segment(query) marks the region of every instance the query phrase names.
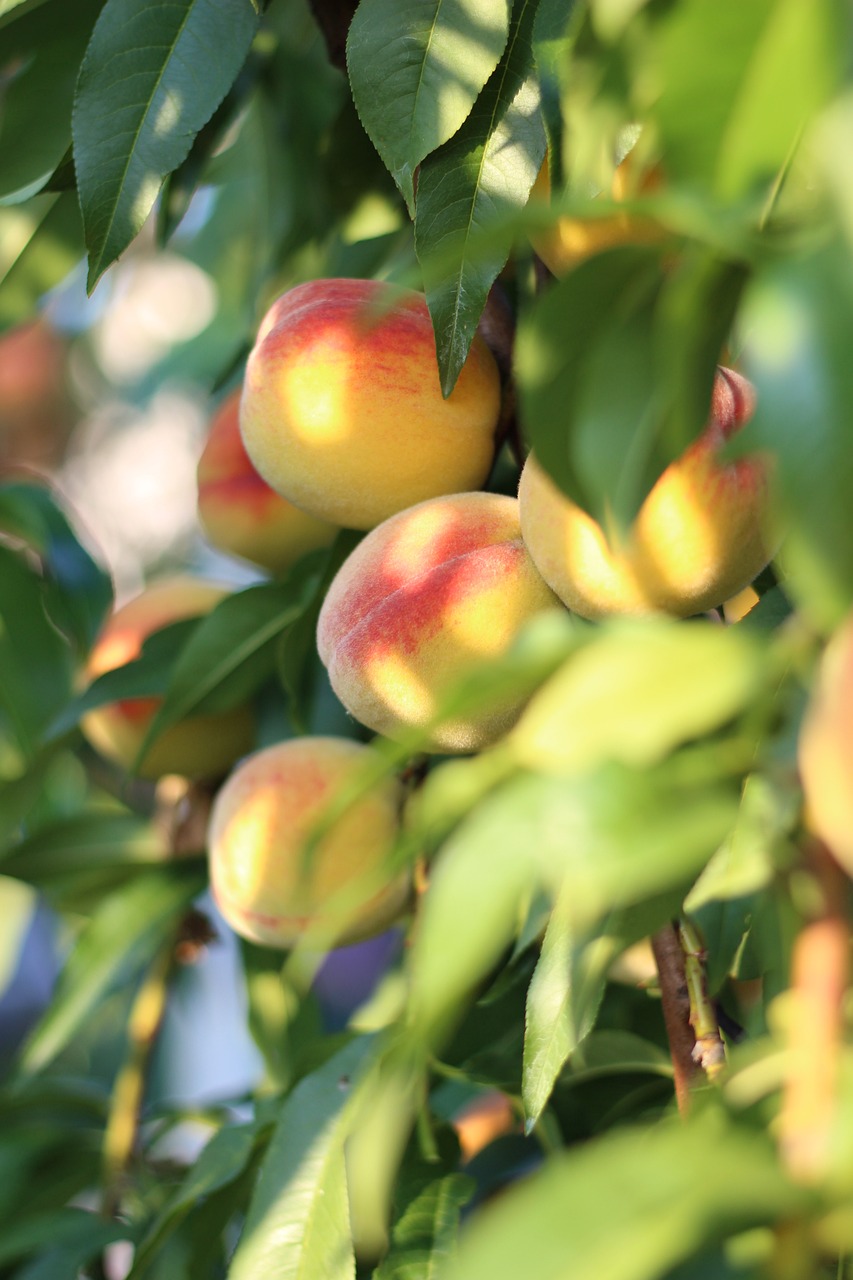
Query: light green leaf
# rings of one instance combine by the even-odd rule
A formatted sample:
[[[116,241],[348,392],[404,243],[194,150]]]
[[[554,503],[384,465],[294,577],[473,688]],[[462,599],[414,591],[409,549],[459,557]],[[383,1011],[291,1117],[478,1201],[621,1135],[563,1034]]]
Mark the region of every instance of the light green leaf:
[[[344,1152],[347,1123],[346,1109],[354,1076],[358,1073],[371,1046],[371,1037],[361,1037],[351,1042],[316,1071],[302,1079],[284,1103],[260,1172],[257,1187],[247,1214],[245,1226],[229,1271],[229,1280],[334,1280],[354,1280],[355,1266],[350,1231]]]
[[[520,763],[551,773],[579,771],[612,759],[639,766],[656,763],[678,746],[720,727],[751,703],[761,691],[768,665],[755,636],[699,621],[689,626],[663,619],[610,622],[597,631],[592,641],[571,657],[534,698],[508,740]]]
[[[434,1280],[440,1269],[455,1252],[460,1214],[475,1190],[474,1180],[461,1173],[441,1174],[435,1163],[421,1161],[410,1170],[404,1165],[401,1177],[395,1217],[392,1227],[390,1249],[374,1273],[373,1280]]]
[[[517,1280],[520,1275],[535,1275],[538,1280],[564,1280],[568,1277],[594,1277],[598,1280],[655,1280],[704,1247],[748,1228],[782,1222],[806,1202],[808,1194],[791,1186],[783,1176],[773,1147],[765,1135],[740,1129],[710,1109],[684,1124],[676,1121],[637,1131],[618,1132],[551,1160],[545,1171],[511,1190],[477,1216],[462,1239],[457,1260],[441,1272],[442,1280]]]
[[[361,0],[349,30],[347,49],[348,73],[355,103],[364,127],[404,196],[411,213],[414,206],[413,181],[415,170],[424,158],[454,135],[468,115],[480,91],[497,64],[508,39],[510,0]]]
[[[193,868],[173,866],[167,870],[146,872],[102,899],[94,916],[80,935],[62,971],[53,1000],[23,1050],[18,1068],[25,1077],[43,1070],[63,1050],[108,993],[135,978],[174,931],[180,917],[205,885],[205,876]]]
[[[3,921],[3,929],[0,935],[0,1000],[14,977],[18,964],[21,949],[37,905],[36,895],[27,885],[7,877],[4,868],[4,874],[0,876],[0,917]]]
[[[526,1006],[522,1091],[528,1131],[539,1118],[550,1096],[555,1082],[565,1063],[592,1029],[605,987],[608,968],[619,948],[616,940],[604,934],[580,935],[570,924],[564,896],[556,903],[546,930],[539,958],[529,987]]]
[[[540,111],[538,80],[533,67],[532,36],[537,0],[516,0],[508,42],[499,66],[480,95],[467,121],[452,140],[422,163],[418,181],[415,228],[417,253],[424,271],[427,299],[435,331],[443,394],[451,392],[464,363],[491,285],[506,261],[514,238],[510,219],[524,208],[545,154],[546,142]]]
[[[100,276],[139,232],[155,201],[164,178],[186,158],[194,138],[227,93],[248,52],[257,27],[258,15],[250,0],[173,0],[153,6],[142,0],[108,0],[93,32],[81,69],[72,121],[75,167],[89,255],[89,289],[93,288]]]
[[[51,289],[62,283],[83,257],[84,249],[81,218],[76,193],[72,191],[58,196],[41,195],[25,205],[0,210],[0,229],[10,229],[10,239],[16,246],[16,252],[8,258],[4,257],[0,271],[0,328],[6,328],[32,318],[43,296]]]

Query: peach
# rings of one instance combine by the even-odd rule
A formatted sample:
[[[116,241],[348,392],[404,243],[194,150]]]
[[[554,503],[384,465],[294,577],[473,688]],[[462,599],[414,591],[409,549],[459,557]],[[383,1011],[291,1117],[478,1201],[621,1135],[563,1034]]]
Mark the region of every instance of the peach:
[[[253,467],[242,441],[239,424],[240,391],[236,390],[226,399],[213,419],[197,470],[199,520],[210,542],[219,549],[249,561],[273,573],[282,573],[307,552],[330,544],[337,531],[335,526],[319,520],[296,507],[270,488]]]
[[[584,217],[559,216],[550,228],[531,234],[531,242],[536,253],[555,276],[561,277],[587,258],[604,250],[631,244],[655,243],[663,238],[665,233],[659,224],[652,219],[627,210],[620,210],[615,213]],[[661,181],[659,169],[653,168],[637,183],[631,173],[635,163],[631,158],[634,153],[630,152],[615,169],[610,195],[613,201],[620,202],[628,198],[635,188],[640,195],[657,190]],[[547,157],[530,193],[532,202],[550,202],[551,188]]]
[[[504,654],[524,622],[537,613],[560,605],[533,565],[522,543],[517,500],[500,495],[477,492],[432,499],[395,515],[371,532],[345,561],[329,588],[318,621],[318,649],[336,693],[350,713],[371,729],[395,739],[432,721],[449,686],[484,662]],[[515,720],[522,710],[519,698],[510,698],[438,727],[431,741],[432,749],[453,752],[476,750],[496,740]]]
[[[320,941],[332,938],[336,945],[362,940],[390,926],[403,910],[409,895],[409,873],[387,871],[386,864],[399,830],[404,794],[399,780],[386,777],[358,796],[322,834],[317,834],[335,802],[377,758],[373,749],[350,740],[328,737],[307,737],[281,742],[251,755],[237,767],[218,793],[211,812],[208,840],[211,891],[222,914],[238,935],[270,947],[293,948],[307,930],[315,930]]]
[[[848,873],[853,874],[853,614],[836,632],[830,641],[820,663],[814,688],[801,730],[798,752],[799,766],[805,796],[807,824],[826,844]]]
[[[720,368],[714,382],[710,419],[704,431],[663,473],[646,498],[624,540],[609,542],[600,525],[560,491],[531,454],[522,472],[519,493],[523,538],[540,573],[570,609],[590,620],[614,613],[637,614],[662,612],[684,617],[705,611],[736,594],[763,570],[772,553],[765,536],[768,496],[768,462],[755,456],[728,463],[719,461],[719,449],[750,417],[755,403],[751,385],[739,374]]]
[[[228,589],[188,576],[177,576],[156,582],[116,611],[106,623],[88,659],[87,674],[91,680],[138,657],[147,636],[170,623],[208,613]],[[138,771],[142,777],[157,778],[169,773],[193,778],[216,777],[224,773],[239,756],[250,750],[254,740],[253,718],[248,708],[242,707],[227,712],[192,715],[170,727],[151,744]],[[147,732],[160,704],[159,698],[131,698],[99,706],[82,717],[81,728],[88,741],[106,757],[128,770],[133,767]]]
[[[352,528],[369,529],[400,510],[433,496],[479,487],[488,476],[495,452],[501,393],[497,364],[483,340],[477,336],[451,396],[442,398],[432,324],[423,295],[371,280],[323,279],[297,286],[279,298],[267,312],[248,362],[240,411],[242,435],[251,460],[264,479],[285,498],[321,519]]]

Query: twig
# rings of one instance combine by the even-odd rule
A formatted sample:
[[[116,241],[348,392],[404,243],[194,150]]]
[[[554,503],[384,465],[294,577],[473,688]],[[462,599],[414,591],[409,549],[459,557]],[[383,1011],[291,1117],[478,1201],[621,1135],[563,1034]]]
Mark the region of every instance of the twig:
[[[687,921],[679,923],[679,936],[685,959],[685,970],[690,1010],[689,1019],[696,1041],[693,1051],[693,1059],[703,1070],[712,1082],[716,1079],[725,1066],[725,1047],[721,1035],[715,1008],[708,994],[704,966],[706,955],[703,943],[695,927]]]
[[[690,1088],[702,1071],[694,1059],[696,1040],[690,1021],[690,1001],[685,968],[685,957],[676,927],[668,923],[652,937],[651,943],[659,978],[663,1013],[673,1066],[676,1101],[682,1117],[688,1112]]]

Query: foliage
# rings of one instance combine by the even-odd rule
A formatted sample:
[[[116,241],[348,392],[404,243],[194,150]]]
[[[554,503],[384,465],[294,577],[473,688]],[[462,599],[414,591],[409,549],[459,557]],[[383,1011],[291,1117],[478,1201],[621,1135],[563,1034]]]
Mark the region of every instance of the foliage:
[[[355,5],[251,0],[0,0],[0,325],[28,322],[85,258],[90,290],[143,237],[208,273],[217,301],[205,330],[167,353],[137,393],[184,374],[213,394],[239,372],[268,301],[291,284],[326,275],[371,276],[424,287],[434,322],[441,387],[450,392],[485,309],[503,308],[517,324],[511,378],[519,403],[509,442],[527,441],[562,488],[590,512],[625,523],[705,421],[716,362],[737,359],[757,386],[756,416],[728,451],[770,454],[782,555],[757,584],[761,603],[735,626],[712,618],[583,624],[559,617],[532,624],[509,655],[453,690],[442,716],[513,691],[532,698],[516,730],[479,757],[421,760],[426,733],[382,747],[381,770],[405,770],[414,795],[395,859],[417,863],[427,884],[404,927],[408,939],[371,1000],[341,1027],[323,1017],[309,945],[287,956],[246,947],[240,967],[245,1016],[262,1064],[256,1082],[227,1097],[176,1102],[155,1087],[162,1022],[191,994],[190,970],[223,931],[204,892],[203,828],[165,823],[162,791],[116,775],[83,744],[78,722],[88,709],[120,697],[162,697],[152,737],[187,714],[256,702],[259,745],[304,731],[364,732],[337,712],[313,651],[313,628],[325,589],[356,535],[224,600],[208,616],[156,633],[136,660],[87,685],[84,663],[113,591],[49,483],[10,474],[0,486],[0,872],[40,893],[53,911],[62,966],[50,1003],[22,1046],[4,1055],[0,1112],[0,1277],[17,1280],[298,1277],[302,1280],[515,1280],[520,1275],[635,1280],[853,1275],[853,1058],[848,1034],[821,1046],[831,1130],[806,1174],[791,1154],[787,1087],[810,1026],[791,986],[792,954],[821,914],[829,884],[806,828],[795,760],[800,725],[822,644],[853,605],[853,372],[853,188],[847,159],[852,108],[848,10],[833,0],[453,0],[363,0]],[[728,1062],[702,1074],[685,1117],[675,1115],[673,1051],[644,940],[664,933],[679,920],[696,1036],[719,1017]],[[640,174],[660,168],[664,182],[631,190],[620,209],[652,221],[655,237],[594,254],[554,281],[529,246],[560,217],[600,219],[619,211],[607,193],[628,138]],[[500,1092],[510,1101],[504,1132],[461,1167],[464,1108]],[[353,9],[344,71],[331,64],[320,30],[343,39]],[[511,491],[518,461],[506,446],[491,484]],[[552,201],[528,199],[547,149]],[[12,982],[18,952],[0,951],[0,986]],[[181,797],[203,813],[210,796],[198,788]]]

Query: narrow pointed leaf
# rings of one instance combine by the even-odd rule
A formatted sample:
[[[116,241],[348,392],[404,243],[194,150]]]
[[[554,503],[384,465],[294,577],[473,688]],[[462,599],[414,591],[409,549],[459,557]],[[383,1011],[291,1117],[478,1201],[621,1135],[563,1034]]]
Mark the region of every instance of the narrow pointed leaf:
[[[75,164],[90,263],[89,289],[139,232],[155,201],[164,178],[184,161],[195,137],[227,93],[245,59],[257,27],[258,15],[250,0],[171,0],[153,6],[144,0],[108,0],[93,32],[81,69],[72,121]]]
[[[507,259],[513,240],[511,218],[523,209],[545,154],[546,140],[541,116],[538,82],[533,65],[532,36],[537,0],[517,0],[507,46],[500,64],[477,101],[468,120],[452,140],[423,163],[419,175],[416,220],[416,250],[424,271],[427,299],[434,324],[443,393],[449,395],[463,366],[490,287]]]
[[[351,1042],[316,1071],[302,1080],[285,1101],[260,1172],[257,1187],[248,1211],[245,1227],[229,1270],[229,1280],[255,1280],[262,1275],[267,1280],[354,1280],[355,1266],[350,1230],[344,1154],[346,1123],[344,1112],[351,1093],[351,1084],[371,1046],[371,1037],[362,1037]]]
[[[482,87],[496,67],[508,37],[510,0],[362,0],[350,28],[347,47],[348,73],[357,110],[367,132],[412,210],[414,170],[426,156],[452,137],[466,119]]]

